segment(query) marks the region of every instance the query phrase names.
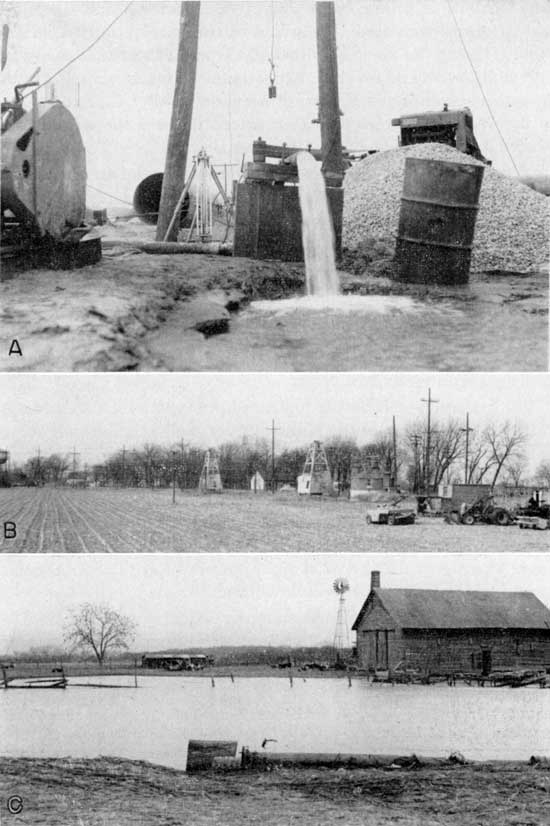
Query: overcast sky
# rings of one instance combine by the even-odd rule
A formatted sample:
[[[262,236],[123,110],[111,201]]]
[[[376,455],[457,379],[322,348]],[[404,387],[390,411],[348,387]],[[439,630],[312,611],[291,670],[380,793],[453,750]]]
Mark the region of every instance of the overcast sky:
[[[381,571],[382,586],[476,590],[532,591],[550,607],[550,556],[546,554],[498,554],[498,565],[493,555],[420,554],[222,555],[76,555],[0,555],[0,578],[2,597],[0,604],[0,654],[23,649],[31,645],[61,644],[63,624],[69,610],[85,601],[104,602],[135,620],[140,628],[133,648],[137,650],[229,644],[302,645],[332,642],[339,600],[331,587],[337,577],[346,577],[350,584],[346,608],[350,628],[369,591],[371,570]]]
[[[205,1],[201,8],[198,72],[190,149],[191,156],[204,146],[216,163],[240,162],[243,152],[250,158],[252,141],[260,135],[272,143],[319,144],[319,127],[311,124],[318,100],[314,3],[307,0],[296,2]],[[343,142],[349,149],[385,149],[397,146],[397,129],[391,126],[391,117],[440,108],[445,101],[451,108],[469,105],[474,115],[475,132],[483,153],[504,173],[515,174],[466,57],[447,0],[335,0]],[[55,93],[76,116],[87,148],[88,184],[130,202],[137,183],[148,174],[163,171],[174,86],[180,2],[148,2],[136,1],[102,40],[54,81]],[[550,131],[549,78],[550,4],[545,0],[449,0],[490,106],[521,174],[550,171]],[[92,42],[127,3],[95,0],[40,2],[1,2],[3,16],[11,25],[8,65],[1,76],[2,94],[11,97],[13,84],[25,81],[39,65],[43,82]],[[269,64],[273,24],[277,98],[268,100]],[[89,207],[114,206],[115,202],[89,189]]]
[[[276,420],[276,449],[306,444],[335,435],[351,436],[363,443],[390,427],[395,414],[398,434],[409,423],[426,418],[427,405],[422,402],[431,387],[432,397],[440,401],[432,407],[432,424],[454,417],[465,421],[466,411],[470,414],[470,426],[479,431],[489,422],[517,421],[530,436],[526,447],[532,472],[542,459],[550,459],[550,431],[547,424],[550,405],[550,377],[543,374],[428,374],[418,373],[386,374],[185,374],[0,374],[0,447],[10,450],[13,461],[21,461],[41,448],[42,455],[76,449],[82,462],[99,462],[121,447],[140,447],[147,441],[168,446],[180,440],[207,448],[229,440],[241,440],[242,436],[268,438],[271,421]]]

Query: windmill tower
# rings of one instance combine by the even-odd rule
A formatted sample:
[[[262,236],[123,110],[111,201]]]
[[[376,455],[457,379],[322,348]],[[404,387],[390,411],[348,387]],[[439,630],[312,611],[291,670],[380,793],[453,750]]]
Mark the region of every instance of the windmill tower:
[[[338,594],[339,598],[338,610],[336,624],[333,647],[335,652],[336,662],[342,662],[344,658],[344,651],[350,648],[350,643],[349,630],[345,602],[345,594],[350,588],[348,580],[344,578],[337,578],[333,583],[333,591]]]
[[[218,458],[215,451],[207,449],[199,482],[199,490],[202,492],[220,492],[223,488],[219,468]]]
[[[312,442],[307,454],[302,475],[298,477],[297,484],[297,488],[298,494],[311,495],[333,495],[332,477],[326,454],[321,442],[316,440]]]

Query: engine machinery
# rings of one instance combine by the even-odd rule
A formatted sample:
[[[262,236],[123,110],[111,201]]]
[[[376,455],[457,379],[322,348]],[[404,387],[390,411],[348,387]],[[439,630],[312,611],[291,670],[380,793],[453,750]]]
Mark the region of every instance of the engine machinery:
[[[463,153],[468,154],[486,164],[491,164],[482,154],[473,132],[473,117],[469,107],[450,111],[445,103],[442,111],[431,111],[398,117],[391,120],[392,125],[400,127],[399,146],[406,146],[420,143],[435,142],[446,144],[454,147]]]

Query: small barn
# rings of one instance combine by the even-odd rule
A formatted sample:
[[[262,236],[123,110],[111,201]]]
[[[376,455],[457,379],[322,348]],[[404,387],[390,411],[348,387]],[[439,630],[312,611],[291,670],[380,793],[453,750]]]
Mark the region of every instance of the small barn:
[[[389,457],[383,457],[373,453],[365,456],[362,461],[357,460],[353,463],[351,471],[350,499],[368,499],[373,491],[387,491],[395,485],[395,481],[392,475],[391,461]]]
[[[465,672],[486,675],[497,669],[550,667],[550,610],[531,592],[471,591],[381,588],[380,572],[371,573],[371,589],[352,627],[357,636],[357,658],[359,667],[369,671],[394,669],[399,665],[416,668],[422,673],[442,673]]]

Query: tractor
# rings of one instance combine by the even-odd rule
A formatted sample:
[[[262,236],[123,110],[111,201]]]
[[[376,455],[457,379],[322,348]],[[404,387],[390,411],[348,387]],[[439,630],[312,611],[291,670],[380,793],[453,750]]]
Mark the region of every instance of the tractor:
[[[465,508],[462,512],[454,510],[450,515],[450,521],[467,525],[472,525],[476,523],[482,523],[503,526],[507,526],[513,524],[515,519],[512,513],[502,506],[495,505],[493,495],[485,495],[476,500]]]

